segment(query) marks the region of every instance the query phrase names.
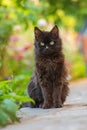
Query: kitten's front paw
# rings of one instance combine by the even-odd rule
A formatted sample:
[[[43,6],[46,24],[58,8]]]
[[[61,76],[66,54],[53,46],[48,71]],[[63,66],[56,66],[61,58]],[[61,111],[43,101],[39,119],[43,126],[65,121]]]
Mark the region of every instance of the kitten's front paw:
[[[39,108],[43,108],[43,104],[42,102],[39,106]]]
[[[55,105],[54,103],[54,108],[62,108],[64,106],[60,103],[56,103]]]
[[[42,107],[43,109],[47,109],[52,108],[52,104],[46,103],[44,103]]]

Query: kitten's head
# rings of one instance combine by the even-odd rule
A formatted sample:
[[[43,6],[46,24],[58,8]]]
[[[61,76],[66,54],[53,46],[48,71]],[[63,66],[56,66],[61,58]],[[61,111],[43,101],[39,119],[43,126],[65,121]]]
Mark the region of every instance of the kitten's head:
[[[55,25],[52,30],[48,32],[46,31],[41,31],[39,28],[35,27],[34,31],[35,37],[35,53],[36,55],[45,56],[51,56],[52,55],[60,52],[62,48],[61,47],[61,39],[59,37],[59,30],[57,26]]]

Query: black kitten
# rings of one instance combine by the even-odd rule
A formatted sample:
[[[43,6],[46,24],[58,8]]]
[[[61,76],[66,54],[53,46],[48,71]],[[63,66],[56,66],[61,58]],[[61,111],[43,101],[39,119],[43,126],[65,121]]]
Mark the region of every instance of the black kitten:
[[[35,44],[34,42],[35,48],[35,70],[33,75],[30,81],[28,88],[28,92],[30,97],[34,99],[36,103],[35,105],[31,103],[30,106],[31,107],[35,107],[50,108],[55,107],[53,108],[58,108],[62,107],[62,103],[63,104],[65,100],[69,90],[68,86],[67,75],[67,71],[65,65],[65,61],[64,56],[62,50],[62,44],[61,40],[59,36],[59,31],[57,26],[54,26],[54,27],[51,31],[47,32],[46,31],[42,31],[36,27],[35,27],[34,31],[35,35]]]

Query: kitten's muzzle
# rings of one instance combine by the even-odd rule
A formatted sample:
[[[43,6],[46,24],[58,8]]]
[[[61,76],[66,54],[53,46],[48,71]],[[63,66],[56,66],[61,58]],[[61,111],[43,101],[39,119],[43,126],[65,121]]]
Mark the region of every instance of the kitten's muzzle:
[[[49,55],[53,53],[54,51],[47,46],[46,46],[42,53],[45,55]]]

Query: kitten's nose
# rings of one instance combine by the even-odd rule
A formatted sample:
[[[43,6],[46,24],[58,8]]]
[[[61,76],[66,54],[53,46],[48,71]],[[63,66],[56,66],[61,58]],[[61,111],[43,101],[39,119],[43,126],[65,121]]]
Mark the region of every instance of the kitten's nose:
[[[47,49],[50,47],[46,46],[46,50]]]

